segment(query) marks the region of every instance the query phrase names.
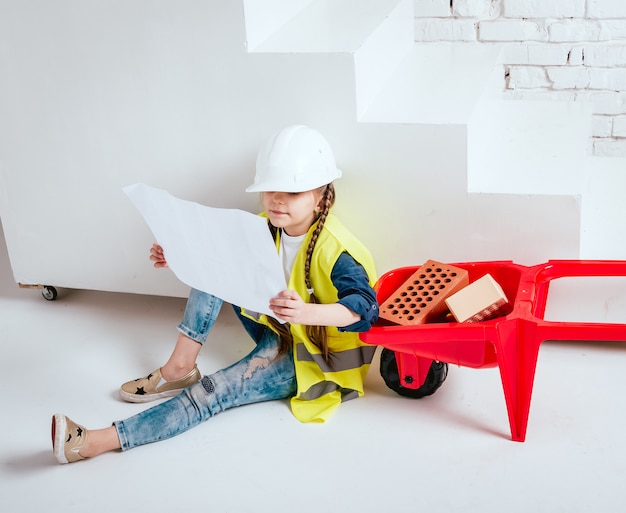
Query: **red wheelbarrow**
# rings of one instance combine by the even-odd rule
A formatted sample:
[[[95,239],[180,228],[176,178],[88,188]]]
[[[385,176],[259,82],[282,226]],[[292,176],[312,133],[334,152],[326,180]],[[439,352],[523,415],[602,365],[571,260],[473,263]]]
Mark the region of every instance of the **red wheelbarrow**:
[[[512,440],[521,442],[525,440],[539,346],[544,341],[626,341],[626,324],[554,322],[543,320],[551,280],[564,277],[609,276],[626,276],[626,261],[592,260],[553,260],[534,266],[524,266],[508,261],[496,261],[457,263],[452,265],[468,271],[470,283],[489,273],[500,284],[508,299],[508,307],[501,316],[481,322],[449,322],[449,318],[441,322],[407,326],[397,325],[380,319],[369,331],[359,334],[364,343],[383,346],[381,358],[381,373],[387,385],[401,395],[418,398],[435,392],[446,377],[447,363],[474,368],[499,367],[510,426]],[[404,267],[387,272],[377,281],[376,290],[379,304],[383,304],[419,267]]]

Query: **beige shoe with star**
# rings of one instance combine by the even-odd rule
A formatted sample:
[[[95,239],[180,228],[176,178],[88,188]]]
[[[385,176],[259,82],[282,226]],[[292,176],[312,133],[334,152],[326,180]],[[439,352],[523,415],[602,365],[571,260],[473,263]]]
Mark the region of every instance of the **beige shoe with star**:
[[[188,374],[177,380],[167,381],[162,378],[160,369],[154,371],[147,376],[130,381],[123,384],[120,389],[120,397],[126,401],[136,403],[142,403],[152,401],[163,398],[171,397],[178,394],[184,389],[198,382],[202,377],[196,365]]]
[[[88,431],[82,426],[77,424],[64,415],[56,414],[52,418],[52,436],[53,452],[58,462],[62,464],[71,463],[85,459],[79,452],[84,447],[87,442],[88,436]]]

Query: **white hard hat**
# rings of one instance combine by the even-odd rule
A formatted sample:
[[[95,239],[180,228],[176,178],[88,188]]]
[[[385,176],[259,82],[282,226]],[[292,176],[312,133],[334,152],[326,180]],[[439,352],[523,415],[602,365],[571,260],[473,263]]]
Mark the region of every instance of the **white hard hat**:
[[[260,150],[257,157],[254,183],[247,188],[246,192],[265,192],[269,191],[286,192],[301,192],[315,189],[331,182],[341,176],[341,170],[337,169],[335,160],[331,147],[327,141],[319,132],[304,125],[291,125],[274,134]]]

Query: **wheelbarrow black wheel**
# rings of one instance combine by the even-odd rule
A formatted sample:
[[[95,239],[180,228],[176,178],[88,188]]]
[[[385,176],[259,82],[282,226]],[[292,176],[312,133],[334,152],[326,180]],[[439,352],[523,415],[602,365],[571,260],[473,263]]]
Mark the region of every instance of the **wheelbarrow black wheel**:
[[[417,389],[407,388],[401,384],[395,352],[386,348],[383,348],[380,359],[380,373],[388,387],[400,395],[416,399],[431,395],[440,387],[447,377],[448,367],[447,363],[433,360],[431,364],[426,378],[423,384]]]

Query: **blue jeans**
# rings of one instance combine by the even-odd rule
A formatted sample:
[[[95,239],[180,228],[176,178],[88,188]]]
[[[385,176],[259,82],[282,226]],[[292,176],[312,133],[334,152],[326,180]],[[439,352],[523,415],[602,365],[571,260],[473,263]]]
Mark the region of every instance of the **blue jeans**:
[[[279,337],[270,329],[243,316],[239,307],[234,307],[235,311],[247,332],[256,343],[255,349],[240,361],[209,376],[204,376],[199,382],[184,390],[178,395],[128,419],[114,422],[123,450],[173,437],[225,410],[241,405],[292,397],[296,391],[295,370],[291,351],[278,357]],[[223,301],[211,295],[192,289],[179,330],[197,342],[203,344],[216,319]]]

